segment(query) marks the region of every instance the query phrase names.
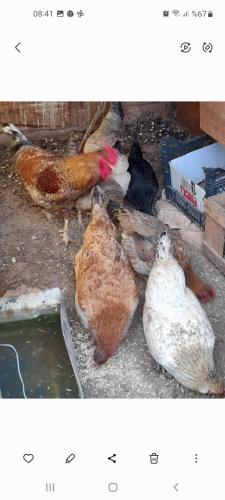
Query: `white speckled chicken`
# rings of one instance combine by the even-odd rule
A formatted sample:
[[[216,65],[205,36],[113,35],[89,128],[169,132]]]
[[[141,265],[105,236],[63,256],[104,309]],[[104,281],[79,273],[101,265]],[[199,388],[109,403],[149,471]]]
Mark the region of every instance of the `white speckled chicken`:
[[[224,394],[224,384],[216,379],[213,355],[215,337],[211,326],[206,314],[190,289],[185,286],[185,278],[182,269],[172,255],[171,240],[169,234],[164,232],[159,239],[155,261],[149,276],[146,291],[143,318],[144,330],[149,349],[154,359],[168,371],[179,383],[192,390],[212,394]]]
[[[95,362],[99,365],[107,361],[116,351],[127,332],[132,320],[138,301],[138,295],[133,272],[127,257],[117,240],[116,229],[106,212],[103,202],[103,198],[100,188],[96,186],[93,192],[93,205],[91,221],[85,232],[83,245],[75,258],[76,290],[75,304],[78,315],[84,327],[90,329],[97,345],[94,354]]]

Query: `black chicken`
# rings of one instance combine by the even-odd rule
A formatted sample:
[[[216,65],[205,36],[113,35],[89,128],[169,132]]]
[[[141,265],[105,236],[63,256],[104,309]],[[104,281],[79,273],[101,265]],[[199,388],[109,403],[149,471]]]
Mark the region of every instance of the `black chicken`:
[[[155,203],[157,195],[159,190],[159,186],[157,178],[155,173],[150,163],[143,159],[142,152],[140,147],[137,141],[133,143],[128,159],[129,163],[128,171],[129,171],[131,175],[131,180],[128,189],[126,198],[137,210],[141,211],[150,215],[155,215]]]

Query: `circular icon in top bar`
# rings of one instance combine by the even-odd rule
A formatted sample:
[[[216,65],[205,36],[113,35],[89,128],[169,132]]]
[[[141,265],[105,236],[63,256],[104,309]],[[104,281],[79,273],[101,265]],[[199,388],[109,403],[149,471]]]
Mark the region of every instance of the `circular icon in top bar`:
[[[68,10],[70,11],[67,11],[67,16],[69,17],[73,17],[74,16],[74,12],[72,10]]]
[[[180,46],[181,52],[186,53],[190,52],[191,50],[191,44],[188,42],[183,42]]]
[[[210,43],[203,43],[203,46],[202,47],[204,52],[209,52],[211,53],[213,49],[213,45]]]

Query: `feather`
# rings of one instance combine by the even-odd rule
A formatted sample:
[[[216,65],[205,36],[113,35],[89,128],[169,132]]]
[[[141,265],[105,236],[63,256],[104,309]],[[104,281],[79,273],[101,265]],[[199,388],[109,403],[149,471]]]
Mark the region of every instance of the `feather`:
[[[155,173],[150,163],[143,159],[142,152],[138,142],[136,140],[132,145],[128,160],[129,162],[129,171],[131,175],[131,180],[128,188],[127,195],[127,200],[131,203],[139,210],[150,215],[155,215],[155,203],[157,195],[158,195],[159,187],[158,181]]]
[[[43,170],[37,175],[37,179],[36,186],[42,193],[53,194],[58,192],[60,188],[60,180],[56,173],[52,168],[48,167]]]
[[[189,258],[185,242],[181,238],[177,230],[169,228],[158,219],[149,215],[140,212],[135,210],[120,209],[118,210],[112,210],[113,216],[119,223],[119,227],[122,234],[122,245],[134,269],[137,273],[144,274],[148,276],[153,264],[155,258],[158,241],[162,232],[168,231],[171,237],[173,249],[173,255],[182,268],[185,274],[187,284],[201,301],[207,302],[215,299],[215,293],[214,289],[203,282],[200,278],[193,270]]]
[[[159,363],[185,387],[203,393],[217,393],[224,394],[224,384],[216,378],[213,356],[215,337],[209,321],[199,302],[191,290],[186,287],[184,272],[172,254],[172,241],[168,232],[164,232],[160,237],[157,249],[157,254],[147,282],[143,319],[144,331],[149,349],[155,360]]]
[[[94,187],[93,204],[91,220],[85,232],[83,245],[75,259],[76,287],[76,305],[79,316],[83,318],[88,318],[88,324],[96,343],[94,358],[98,364],[104,363],[115,353],[127,332],[138,302],[138,295],[133,272],[128,260],[118,241],[115,227],[107,214],[102,198],[102,193],[99,187]]]

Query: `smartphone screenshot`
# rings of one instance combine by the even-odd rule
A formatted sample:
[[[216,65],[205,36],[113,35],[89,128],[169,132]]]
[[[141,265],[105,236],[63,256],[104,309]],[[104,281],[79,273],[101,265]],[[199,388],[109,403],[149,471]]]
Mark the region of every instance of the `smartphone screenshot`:
[[[147,1],[132,2],[88,0],[58,2],[37,0],[28,2],[2,4],[0,20],[1,69],[0,88],[0,499],[21,498],[28,500],[85,500],[89,498],[104,500],[187,500],[205,498],[224,499],[223,464],[224,460],[225,376],[225,122],[224,30],[225,6],[217,1],[160,0],[152,5]]]

